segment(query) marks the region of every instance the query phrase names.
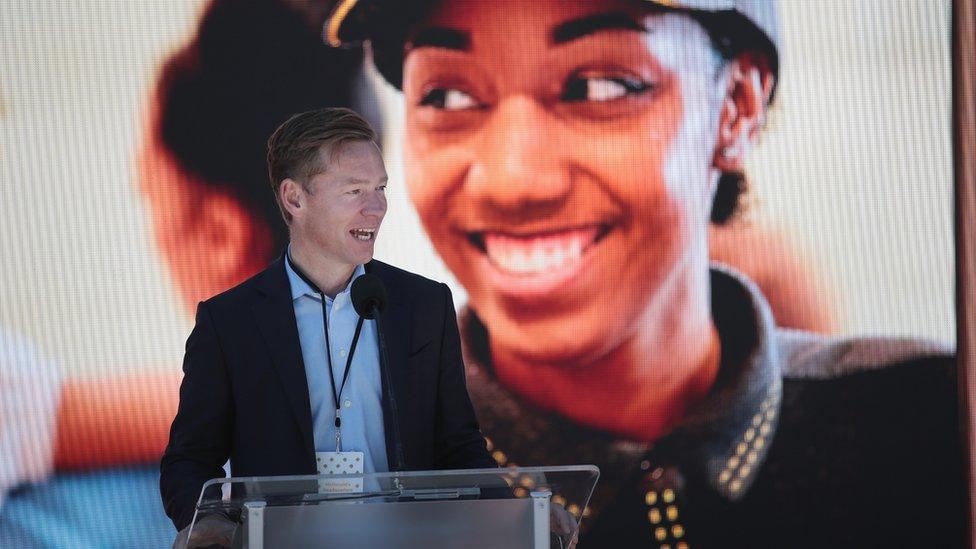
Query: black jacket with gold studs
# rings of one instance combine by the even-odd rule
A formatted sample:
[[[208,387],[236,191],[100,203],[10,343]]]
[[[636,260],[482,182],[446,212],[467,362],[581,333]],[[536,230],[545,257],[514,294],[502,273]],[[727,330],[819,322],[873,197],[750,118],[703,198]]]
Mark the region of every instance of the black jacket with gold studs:
[[[712,269],[713,315],[724,350],[718,380],[704,403],[692,410],[677,429],[650,444],[621,440],[533,408],[500,386],[492,375],[487,331],[471,310],[462,318],[470,393],[494,458],[504,465],[555,465],[593,463],[601,468],[599,486],[585,509],[581,502],[564,502],[569,509],[584,515],[579,547],[701,548],[706,547],[962,547],[966,539],[967,490],[956,389],[956,362],[949,347],[913,339],[871,338],[833,338],[776,328],[766,301],[748,279],[723,269]]]

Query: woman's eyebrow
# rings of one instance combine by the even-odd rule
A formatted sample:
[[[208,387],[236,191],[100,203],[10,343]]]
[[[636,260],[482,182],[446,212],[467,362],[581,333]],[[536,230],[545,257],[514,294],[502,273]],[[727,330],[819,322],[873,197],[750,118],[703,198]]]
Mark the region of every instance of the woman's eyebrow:
[[[432,47],[463,51],[469,50],[470,46],[470,36],[469,32],[443,27],[429,27],[419,30],[406,46],[407,51],[421,47]]]
[[[551,33],[551,42],[557,45],[566,43],[600,31],[609,30],[628,30],[642,32],[648,32],[647,28],[630,16],[624,13],[610,12],[587,16],[567,21],[556,26]]]

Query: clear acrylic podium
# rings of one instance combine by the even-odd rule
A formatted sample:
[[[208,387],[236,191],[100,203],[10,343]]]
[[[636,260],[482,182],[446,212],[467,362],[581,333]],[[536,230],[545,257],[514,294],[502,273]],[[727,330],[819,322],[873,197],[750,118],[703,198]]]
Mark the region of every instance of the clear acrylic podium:
[[[600,474],[596,466],[573,466],[406,472],[351,475],[289,476],[214,479],[204,484],[193,524],[208,513],[221,513],[239,524],[234,535],[234,546],[246,549],[285,548],[377,547],[382,548],[488,548],[533,549],[569,547]]]

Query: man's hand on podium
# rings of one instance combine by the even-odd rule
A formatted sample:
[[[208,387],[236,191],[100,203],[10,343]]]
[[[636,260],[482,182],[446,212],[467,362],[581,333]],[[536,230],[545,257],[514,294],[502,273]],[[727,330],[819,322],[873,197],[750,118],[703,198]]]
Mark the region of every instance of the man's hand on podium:
[[[557,503],[550,503],[550,531],[563,539],[570,535],[573,535],[565,549],[575,549],[578,539],[578,534],[576,518],[566,510],[566,508]]]
[[[193,528],[192,537],[188,538],[191,526],[188,526],[180,531],[173,545],[173,549],[205,549],[214,547],[227,548],[231,547],[235,532],[239,525],[222,514],[209,514],[198,520]]]

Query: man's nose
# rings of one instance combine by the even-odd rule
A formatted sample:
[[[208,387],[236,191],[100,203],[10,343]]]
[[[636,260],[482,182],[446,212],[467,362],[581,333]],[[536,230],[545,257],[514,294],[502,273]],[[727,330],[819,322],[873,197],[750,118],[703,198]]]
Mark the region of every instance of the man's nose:
[[[361,212],[363,216],[383,216],[387,209],[387,202],[384,191],[377,189],[367,192],[367,194]]]
[[[520,209],[560,204],[571,191],[571,171],[566,160],[564,145],[559,138],[559,121],[548,112],[542,104],[529,96],[517,95],[502,100],[492,112],[475,152],[477,158],[465,181],[467,193],[473,198],[482,200],[497,208]]]

